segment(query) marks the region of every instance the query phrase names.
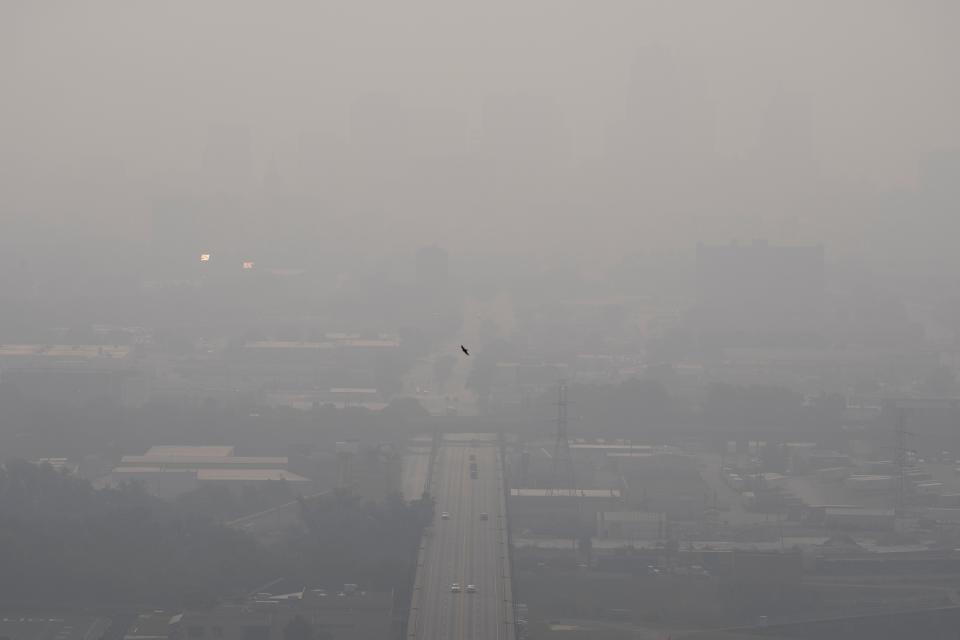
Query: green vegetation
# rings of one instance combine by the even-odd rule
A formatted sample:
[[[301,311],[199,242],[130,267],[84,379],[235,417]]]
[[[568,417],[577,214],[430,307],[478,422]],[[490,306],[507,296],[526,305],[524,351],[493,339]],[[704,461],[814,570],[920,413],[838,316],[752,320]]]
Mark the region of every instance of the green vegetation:
[[[233,593],[238,587],[253,584],[269,570],[268,554],[249,537],[215,523],[212,519],[188,515],[130,485],[117,489],[94,491],[87,482],[21,461],[11,461],[0,472],[0,563],[9,579],[0,582],[0,599],[7,602],[116,602],[180,604],[185,598],[203,594]]]
[[[319,574],[332,583],[359,582],[374,590],[395,589],[403,602],[414,577],[418,547],[423,529],[433,518],[434,501],[428,496],[407,504],[395,493],[378,503],[364,502],[351,493],[336,491],[301,504],[307,532],[294,531],[279,548],[284,557],[287,575],[307,584]]]
[[[322,629],[318,631],[306,620],[301,616],[297,615],[288,622],[283,630],[283,636],[284,640],[329,640],[332,636],[329,631]]]
[[[206,484],[178,496],[176,500],[176,506],[182,513],[197,516],[204,516],[224,521],[259,512],[293,501],[296,495],[287,482],[280,481],[267,481],[269,482],[253,485],[244,485],[238,493],[224,486],[213,484]]]
[[[243,595],[260,584],[279,577],[295,579],[304,584],[327,586],[351,582],[378,589],[394,589],[397,595],[408,592],[416,560],[417,541],[432,512],[432,501],[425,499],[408,505],[396,496],[379,503],[365,503],[344,492],[303,506],[305,526],[290,528],[283,544],[268,549],[246,534],[224,526],[201,507],[217,497],[203,489],[173,505],[146,494],[137,484],[95,491],[87,481],[22,461],[11,461],[0,468],[0,564],[7,579],[0,581],[0,600],[9,603],[44,603],[48,605],[131,603],[161,606],[200,606],[213,603],[218,598]]]

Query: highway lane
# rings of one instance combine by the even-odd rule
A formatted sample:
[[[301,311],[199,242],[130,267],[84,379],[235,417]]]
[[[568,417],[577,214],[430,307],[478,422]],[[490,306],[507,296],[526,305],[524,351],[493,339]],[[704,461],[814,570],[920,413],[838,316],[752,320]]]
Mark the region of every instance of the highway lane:
[[[436,520],[424,547],[408,638],[423,640],[451,639],[458,640],[513,640],[512,604],[509,588],[501,464],[495,438],[487,434],[446,436],[438,450],[432,480],[431,492],[436,499]],[[472,479],[470,470],[471,454],[477,463],[478,477]],[[451,593],[450,586],[455,582],[461,585],[461,593]],[[465,591],[467,584],[476,585],[476,594]],[[449,512],[449,520],[441,519],[441,512]],[[488,513],[488,520],[481,520],[480,513]]]

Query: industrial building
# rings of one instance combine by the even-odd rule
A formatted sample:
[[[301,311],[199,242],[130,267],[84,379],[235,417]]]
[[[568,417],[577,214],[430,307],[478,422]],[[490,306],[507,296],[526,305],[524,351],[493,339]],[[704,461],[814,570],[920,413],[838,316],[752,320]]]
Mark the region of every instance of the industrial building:
[[[175,614],[161,610],[154,610],[139,614],[133,622],[128,627],[123,637],[123,640],[168,640],[170,632],[170,623]]]
[[[509,505],[511,524],[518,532],[528,528],[532,532],[559,535],[569,535],[573,532],[594,531],[597,521],[597,514],[601,512],[619,510],[621,503],[621,492],[616,489],[524,489],[511,489]]]
[[[302,618],[317,632],[325,632],[334,640],[380,640],[391,637],[393,617],[393,592],[370,592],[357,589],[355,585],[345,585],[342,590],[331,592],[315,589],[277,596],[267,596],[242,604],[222,605],[206,611],[188,611],[171,619],[169,638],[173,640],[188,640],[196,638],[236,638],[264,640],[283,640],[285,627],[296,617]]]
[[[0,348],[0,377],[24,399],[33,402],[55,401],[62,405],[78,405],[95,400],[107,399],[128,405],[142,402],[145,393],[144,376],[139,372],[131,348],[126,346],[88,345],[2,344]]]
[[[120,464],[111,472],[111,484],[118,484],[131,481],[142,483],[148,491],[160,497],[171,499],[182,493],[192,490],[205,483],[213,483],[238,489],[245,485],[267,482],[284,482],[306,489],[313,485],[310,480],[287,470],[288,461],[287,457],[235,456],[233,446],[154,446],[143,455],[122,456]]]
[[[666,533],[666,514],[652,512],[630,511],[597,512],[597,535],[602,538],[633,540],[656,540],[664,538]]]
[[[824,507],[824,526],[833,529],[878,531],[892,531],[895,523],[895,514],[893,509],[874,509],[855,507],[854,508],[838,506],[836,507]]]
[[[188,469],[285,469],[288,463],[288,457],[234,456],[212,456],[192,455],[178,456],[154,455],[134,456],[122,456],[120,467],[141,467],[161,470]]]
[[[0,615],[0,638],[15,640],[44,640],[48,639],[63,640],[89,640],[103,637],[111,625],[111,620],[103,617],[32,612],[15,612],[6,611]]]

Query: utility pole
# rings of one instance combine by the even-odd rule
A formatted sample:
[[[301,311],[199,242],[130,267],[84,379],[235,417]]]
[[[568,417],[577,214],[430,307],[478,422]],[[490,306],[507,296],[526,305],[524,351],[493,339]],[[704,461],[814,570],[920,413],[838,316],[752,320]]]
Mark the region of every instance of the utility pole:
[[[898,519],[906,516],[908,487],[907,480],[908,454],[907,439],[911,434],[907,429],[908,411],[937,410],[948,410],[956,413],[960,406],[960,399],[952,398],[902,398],[887,400],[886,407],[893,413],[894,421],[895,449],[895,463],[897,471],[897,482],[895,506],[895,514]]]
[[[561,380],[558,386],[556,437],[554,448],[553,467],[551,486],[548,490],[548,495],[554,495],[556,499],[568,506],[571,510],[564,509],[566,523],[564,527],[570,527],[570,533],[575,549],[578,545],[583,533],[583,527],[581,503],[576,487],[574,465],[569,445],[567,387],[565,381]]]

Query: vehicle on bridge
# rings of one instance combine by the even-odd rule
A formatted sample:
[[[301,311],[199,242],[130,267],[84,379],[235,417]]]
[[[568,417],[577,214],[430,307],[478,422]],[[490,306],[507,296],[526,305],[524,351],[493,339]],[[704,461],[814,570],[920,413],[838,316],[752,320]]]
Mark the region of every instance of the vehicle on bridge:
[[[487,513],[486,512],[482,512],[481,514],[480,512],[480,520],[485,521],[486,519],[487,521],[489,517]]]
[[[476,593],[477,590],[475,585],[469,583],[466,587],[466,592],[469,593]]]
[[[450,518],[450,514],[447,512],[445,511],[441,513],[441,519],[444,520],[449,520]]]
[[[453,593],[459,593],[461,592],[461,588],[459,584],[460,583],[452,583],[450,587],[450,592]]]

